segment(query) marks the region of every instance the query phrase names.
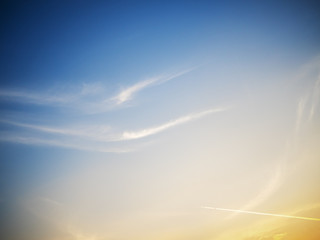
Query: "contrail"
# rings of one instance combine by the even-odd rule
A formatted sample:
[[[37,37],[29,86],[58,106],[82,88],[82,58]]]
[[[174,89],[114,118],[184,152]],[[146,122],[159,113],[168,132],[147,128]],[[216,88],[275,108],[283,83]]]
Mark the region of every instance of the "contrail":
[[[205,207],[201,207],[204,208],[214,210],[226,211],[233,212],[243,213],[252,214],[260,215],[271,216],[282,217],[286,218],[290,218],[306,220],[316,221],[320,221],[320,219],[316,218],[305,217],[295,216],[285,215],[279,214],[275,214],[267,213],[257,212],[241,210],[228,209],[222,208]]]

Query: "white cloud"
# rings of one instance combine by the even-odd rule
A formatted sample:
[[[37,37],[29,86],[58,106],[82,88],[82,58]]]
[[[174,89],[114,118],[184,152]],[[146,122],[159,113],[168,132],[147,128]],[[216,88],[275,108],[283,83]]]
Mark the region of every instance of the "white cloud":
[[[146,88],[156,84],[161,84],[168,81],[183,75],[195,69],[196,68],[191,68],[177,73],[166,75],[159,76],[135,83],[135,84],[123,90],[118,94],[112,98],[111,97],[111,101],[115,102],[116,106],[124,103],[132,99],[136,93]]]
[[[40,105],[45,104],[62,104],[70,102],[74,100],[76,96],[70,94],[66,95],[56,95],[42,94],[31,92],[24,91],[10,90],[6,90],[2,89],[1,91],[0,89],[0,97],[10,101],[23,102],[21,103],[38,104]]]
[[[197,119],[201,118],[212,113],[224,111],[227,110],[224,108],[216,108],[196,113],[187,115],[158,126],[137,131],[125,131],[120,138],[120,140],[130,140],[142,138],[164,131],[168,129],[191,121]]]
[[[115,133],[111,127],[106,125],[86,125],[61,128],[17,122],[5,120],[1,120],[2,123],[8,124],[23,128],[34,130],[39,132],[46,133],[45,137],[38,138],[40,137],[32,131],[29,136],[21,136],[21,134],[10,133],[9,135],[3,136],[0,140],[5,141],[33,145],[47,145],[86,150],[95,150],[103,152],[109,152],[111,151],[99,148],[90,148],[85,144],[79,145],[78,141],[85,141],[89,143],[107,143],[138,139],[153,135],[171,128],[206,116],[216,112],[225,111],[227,108],[215,108],[204,111],[187,115],[168,122],[158,126],[137,131],[126,131],[120,134]],[[62,140],[54,140],[57,139],[51,135],[62,135]],[[123,151],[118,149],[115,151]],[[111,150],[112,153],[115,150]]]
[[[138,139],[155,134],[170,128],[207,115],[211,113],[225,110],[220,108],[218,109],[212,109],[198,113],[192,114],[179,118],[156,127],[135,131],[116,132],[107,125],[98,125],[91,122],[91,117],[87,118],[83,118],[83,116],[63,111],[56,113],[53,117],[65,118],[66,125],[62,127],[55,125],[49,126],[45,120],[42,120],[42,112],[32,112],[36,115],[29,115],[36,117],[39,123],[33,124],[27,121],[21,123],[16,116],[8,120],[4,119],[0,119],[1,124],[9,124],[18,128],[8,128],[1,136],[0,141],[4,141],[30,145],[43,145],[90,151],[105,152],[122,152],[133,151],[140,147],[141,145],[130,148],[109,148],[122,141]],[[124,90],[111,99],[105,100],[106,91],[104,87],[99,83],[82,84],[80,88],[73,88],[72,92],[64,90],[59,92],[52,90],[39,93],[29,91],[7,90],[0,90],[0,96],[1,100],[38,105],[44,105],[57,107],[60,109],[64,107],[78,109],[86,114],[91,113],[100,113],[105,112],[131,100],[137,93],[148,87],[160,84],[176,78],[185,74],[196,68],[192,68],[171,74],[163,75],[143,81],[139,82]],[[84,125],[78,124],[75,122],[84,123]],[[75,119],[76,115],[79,118]]]
[[[299,131],[300,131],[303,124],[303,119],[306,106],[307,101],[308,99],[308,95],[307,97],[303,97],[299,99],[297,106],[296,119],[295,132],[296,136],[298,135]]]
[[[285,176],[284,171],[285,164],[286,160],[286,156],[284,159],[281,159],[280,163],[277,167],[274,174],[270,179],[266,185],[257,195],[241,208],[241,210],[253,209],[261,204],[274,194],[276,192],[283,182],[284,176]],[[239,212],[235,212],[229,216],[228,219],[235,217],[238,213]]]
[[[301,143],[301,134],[305,131],[307,126],[314,117],[315,112],[318,106],[320,95],[320,76],[314,83],[311,89],[309,88],[305,94],[297,100],[295,123],[294,130],[292,135],[288,137],[290,139],[285,146],[283,154],[279,158],[279,163],[273,175],[268,182],[257,195],[241,208],[241,210],[253,209],[258,206],[272,196],[279,188],[283,183],[289,169],[288,165],[289,159],[291,162],[291,169],[297,166],[293,162],[294,156],[296,155]],[[230,218],[234,217],[238,213],[234,213],[228,217]],[[319,62],[317,62],[315,66],[319,67]],[[303,73],[306,75],[306,71]]]
[[[110,148],[95,144],[81,143],[69,143],[69,141],[65,141],[48,139],[36,137],[27,137],[16,135],[18,136],[12,135],[8,135],[10,136],[2,136],[0,137],[0,141],[10,142],[28,145],[43,146],[51,146],[64,148],[71,149],[86,151],[98,152],[111,153],[120,153],[131,152],[136,150],[136,148]]]
[[[11,121],[1,120],[0,119],[1,122],[19,127],[32,129],[38,131],[47,133],[52,134],[56,134],[68,136],[73,136],[77,137],[88,138],[92,140],[99,141],[107,142],[113,140],[105,134],[109,133],[111,131],[111,127],[106,125],[97,125],[75,126],[67,128],[61,128],[53,127],[38,125],[24,123]]]
[[[112,98],[113,102],[114,100],[116,104],[121,104],[127,101],[132,99],[133,95],[136,93],[158,81],[157,77],[152,79],[150,79],[143,81],[137,83],[132,86],[125,89],[119,93],[119,94]]]
[[[162,75],[142,81],[138,82],[131,86],[121,91],[115,96],[110,98],[105,96],[107,93],[105,87],[100,82],[90,83],[83,83],[80,88],[76,87],[68,90],[61,88],[64,90],[51,89],[50,91],[36,92],[25,90],[0,89],[0,100],[2,100],[19,103],[41,105],[64,107],[76,109],[88,114],[102,113],[113,109],[133,99],[136,94],[146,88],[155,85],[161,84],[168,81],[183,75],[195,69],[194,67],[186,70],[172,74]]]
[[[313,119],[317,106],[318,107],[320,96],[320,76],[319,74],[318,79],[315,83],[313,88],[312,101],[309,113],[309,121]]]

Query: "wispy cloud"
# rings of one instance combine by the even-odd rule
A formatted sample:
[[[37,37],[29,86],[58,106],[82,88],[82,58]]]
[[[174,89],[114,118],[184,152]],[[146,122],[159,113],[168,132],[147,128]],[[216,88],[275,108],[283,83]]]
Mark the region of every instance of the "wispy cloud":
[[[116,133],[110,126],[104,125],[86,125],[61,128],[62,127],[53,127],[5,120],[1,120],[2,123],[32,130],[27,136],[21,135],[20,131],[15,131],[3,134],[0,140],[3,141],[32,145],[46,145],[67,148],[92,151],[105,152],[123,152],[134,151],[135,148],[126,149],[120,148],[113,148],[97,147],[97,144],[102,144],[143,138],[166,130],[174,127],[206,116],[213,113],[224,111],[227,109],[225,108],[215,108],[204,111],[187,115],[168,122],[158,126],[137,131],[125,131],[121,133]],[[34,131],[46,134],[44,136],[36,134]],[[54,135],[61,136],[60,138],[53,137]],[[86,141],[86,144],[81,143]]]
[[[318,76],[318,78],[314,83],[298,101],[297,105],[296,116],[295,131],[295,135],[294,137],[297,141],[297,137],[298,139],[300,133],[303,129],[305,127],[312,122],[318,109],[317,109],[319,105],[320,99],[320,76]]]
[[[300,73],[297,77],[297,80],[304,84],[310,82],[310,85],[303,96],[299,100],[297,112],[297,126],[299,129],[299,125],[303,124],[302,119],[305,121],[310,121],[313,119],[320,101],[320,74],[319,76],[320,68],[320,57],[319,55],[312,61],[306,64],[301,68]]]
[[[62,128],[54,127],[39,125],[24,123],[5,120],[0,120],[0,122],[24,128],[26,128],[46,133],[51,134],[55,134],[69,136],[73,136],[77,137],[88,138],[92,140],[106,142],[112,141],[112,137],[107,134],[111,131],[111,127],[106,125],[89,125],[75,126],[67,128]]]
[[[304,119],[304,115],[307,101],[307,97],[303,97],[299,99],[297,105],[296,116],[294,129],[291,134],[289,134],[287,142],[281,155],[277,159],[278,164],[277,164],[273,174],[268,181],[264,187],[251,199],[243,206],[241,207],[241,211],[245,211],[249,209],[253,209],[261,204],[271,197],[280,187],[283,183],[288,172],[288,163],[289,159],[293,159],[299,146],[298,147],[299,141],[299,135],[305,124]],[[235,217],[240,211],[235,211],[227,218],[229,219]]]
[[[205,116],[215,112],[225,111],[225,108],[216,108],[184,116],[155,127],[143,129],[138,131],[117,131],[107,125],[98,125],[80,115],[76,120],[73,113],[69,116],[69,112],[63,111],[58,113],[60,118],[65,118],[66,125],[61,127],[56,125],[46,124],[46,121],[41,121],[42,111],[37,111],[33,112],[33,116],[37,117],[37,121],[29,121],[22,122],[14,117],[11,119],[0,119],[0,123],[14,126],[17,128],[11,128],[3,132],[0,141],[14,142],[15,143],[42,146],[51,146],[89,151],[106,152],[123,152],[134,151],[137,147],[127,148],[109,148],[114,145],[126,144],[120,142],[128,140],[140,139],[148,136],[153,135],[171,128]],[[12,90],[4,89],[0,90],[0,100],[37,105],[45,105],[57,107],[60,109],[65,107],[78,109],[85,113],[102,113],[128,102],[133,99],[135,95],[146,88],[164,83],[171,80],[179,77],[194,70],[196,67],[169,74],[165,74],[139,82],[125,89],[115,96],[110,98],[106,98],[106,92],[104,86],[99,83],[82,84],[82,86],[77,88],[65,88],[61,87],[62,91],[55,91],[58,89],[53,89],[40,93],[28,91]],[[75,122],[86,123],[83,125],[74,124]],[[33,122],[40,122],[39,124]]]
[[[115,102],[116,106],[124,103],[127,102],[133,98],[135,94],[136,94],[140,91],[146,88],[156,84],[161,84],[168,81],[183,75],[195,69],[196,68],[191,68],[177,73],[166,75],[159,76],[135,83],[135,84],[123,90],[118,94],[112,98],[111,97],[111,101]]]
[[[303,123],[304,114],[306,106],[307,100],[308,100],[308,96],[307,96],[299,99],[297,106],[296,119],[295,132],[296,136],[299,132]]]
[[[5,120],[1,120],[2,123],[9,124],[15,126],[32,130],[32,132],[27,133],[27,135],[22,134],[19,130],[3,134],[0,138],[0,141],[10,142],[29,145],[42,146],[51,146],[72,149],[87,151],[104,152],[112,152],[117,153],[134,151],[140,146],[112,148],[103,145],[108,143],[139,139],[156,134],[179,125],[204,117],[210,114],[227,110],[224,108],[215,108],[204,111],[187,115],[158,126],[137,131],[125,131],[122,133],[114,133],[111,127],[104,125],[93,125],[63,128],[17,122]],[[36,134],[34,131],[46,134],[44,135]],[[53,135],[62,136],[58,138]]]
[[[310,122],[313,118],[316,110],[319,104],[320,98],[320,76],[319,74],[318,79],[315,83],[313,88],[312,101],[309,113],[309,117],[308,119]]]
[[[89,114],[96,113],[102,113],[113,109],[122,105],[123,104],[132,100],[137,93],[149,87],[161,84],[168,81],[179,77],[195,69],[195,67],[178,72],[169,74],[164,74],[138,82],[129,87],[122,90],[116,95],[112,97],[106,97],[107,93],[104,86],[99,82],[87,84],[83,83],[81,87],[53,89],[41,92],[37,92],[28,90],[0,89],[0,100],[26,104],[41,105],[64,107],[73,108]]]
[[[313,75],[308,79],[310,74],[314,72],[314,69],[319,69],[320,65],[319,59],[309,64],[303,69],[303,73],[299,77],[303,80],[307,79],[311,81],[312,84],[298,100],[296,106],[296,114],[294,120],[295,122],[293,131],[288,135],[288,139],[285,146],[282,154],[277,159],[278,163],[273,174],[265,186],[250,200],[245,205],[241,207],[243,211],[254,208],[269,199],[279,188],[284,182],[289,169],[293,170],[297,163],[293,164],[296,155],[297,155],[300,148],[302,134],[310,124],[316,112],[320,98],[320,75],[315,81],[315,76]],[[237,215],[240,212],[235,212],[228,217],[229,219]],[[290,160],[290,168],[288,164]]]
[[[72,101],[76,97],[69,94],[64,96],[60,95],[40,94],[41,93],[32,92],[17,90],[7,90],[4,89],[0,90],[0,97],[8,101],[12,101],[25,103],[32,104],[44,105],[51,104],[64,104]]]
[[[226,108],[213,108],[215,109],[211,109],[204,111],[187,115],[174,120],[168,122],[164,124],[150,128],[143,129],[138,131],[125,131],[120,138],[120,140],[129,140],[142,138],[159,133],[173,127],[201,118],[213,113],[219,112],[227,110]]]
[[[84,106],[88,105],[92,108],[94,106],[99,105],[99,101],[101,101],[101,95],[105,95],[105,88],[100,82],[90,83],[90,84],[85,83],[81,84],[83,85],[66,88],[62,86],[59,88],[47,89],[40,92],[32,91],[25,89],[0,89],[0,101],[14,102],[19,104],[42,105],[57,107],[65,107],[78,109],[85,110]]]
[[[244,211],[248,209],[252,209],[259,205],[265,201],[276,192],[283,182],[285,174],[284,173],[284,169],[286,161],[286,155],[283,159],[280,160],[280,164],[278,165],[274,174],[267,183],[265,187],[262,188],[262,189],[256,196],[243,206],[240,209]],[[230,219],[236,216],[239,212],[233,212],[230,216],[226,219]]]
[[[9,135],[7,136],[2,136],[0,137],[0,141],[10,142],[15,143],[28,145],[41,146],[50,146],[63,148],[70,149],[85,151],[99,152],[110,153],[120,153],[131,152],[136,151],[137,147],[121,147],[117,148],[115,147],[113,148],[96,144],[90,143],[92,144],[88,144],[88,142],[78,143],[80,142],[74,142],[70,143],[69,141],[64,140],[46,139],[46,138],[22,136],[18,135]]]
[[[150,79],[143,81],[139,82],[127,88],[122,91],[117,95],[110,100],[113,100],[117,105],[128,101],[131,100],[134,94],[149,86],[153,84],[159,80],[159,78],[152,78],[154,79]]]

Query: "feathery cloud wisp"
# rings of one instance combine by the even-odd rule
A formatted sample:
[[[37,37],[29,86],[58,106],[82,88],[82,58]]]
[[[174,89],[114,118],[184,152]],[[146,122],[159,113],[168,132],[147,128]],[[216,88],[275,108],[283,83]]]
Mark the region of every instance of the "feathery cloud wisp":
[[[72,143],[61,141],[34,137],[30,137],[18,136],[11,135],[9,136],[2,136],[0,137],[0,141],[16,143],[28,145],[41,146],[50,146],[71,149],[86,151],[98,152],[111,153],[122,153],[135,151],[135,148],[108,148],[103,146],[91,145],[86,144]]]
[[[248,210],[246,209],[251,209],[259,205],[265,201],[271,196],[275,193],[275,192],[281,185],[283,181],[284,175],[285,177],[284,170],[287,156],[285,156],[281,159],[280,163],[277,167],[275,173],[270,179],[265,187],[263,187],[261,191],[251,200],[245,205],[241,207],[241,211]],[[230,219],[236,216],[239,212],[234,212],[227,218]]]
[[[107,142],[111,140],[110,136],[106,136],[106,132],[107,134],[111,129],[111,127],[105,125],[91,126],[81,126],[70,128],[62,128],[46,126],[40,125],[30,124],[18,122],[2,120],[0,120],[0,122],[12,125],[19,127],[26,128],[50,134],[56,134],[68,136],[72,136],[86,138],[97,141],[102,141]]]
[[[119,94],[112,98],[113,101],[118,105],[123,103],[131,99],[136,92],[140,91],[145,88],[153,84],[159,80],[159,78],[152,78],[154,79],[150,79],[143,81],[137,83],[128,88],[125,89],[119,93]]]
[[[191,68],[177,73],[164,76],[160,76],[152,78],[142,81],[138,82],[135,84],[123,90],[117,95],[110,99],[117,105],[119,105],[131,100],[136,93],[146,88],[155,84],[161,84],[168,81],[183,75],[195,69],[196,68]]]
[[[40,136],[32,134],[28,136],[24,136],[19,133],[6,134],[0,137],[0,141],[11,142],[30,145],[47,146],[51,146],[88,151],[105,152],[128,152],[135,151],[137,147],[131,148],[107,148],[101,144],[121,141],[138,139],[153,135],[171,128],[206,116],[212,113],[218,112],[227,110],[225,108],[217,108],[187,115],[161,125],[151,128],[144,129],[139,131],[126,131],[121,134],[110,134],[110,127],[106,126],[91,126],[75,128],[70,129],[66,128],[51,127],[17,122],[1,120],[1,122],[19,127],[26,128],[51,135]],[[51,134],[63,136],[63,138],[57,138],[52,136]]]
[[[43,105],[65,107],[78,109],[86,113],[100,113],[108,111],[116,107],[133,99],[136,94],[146,88],[154,85],[158,85],[183,75],[195,69],[197,67],[193,67],[176,73],[168,74],[163,74],[159,76],[138,82],[127,88],[121,91],[116,95],[110,98],[110,97],[105,98],[106,92],[104,87],[100,82],[88,84],[83,83],[81,89],[77,88],[61,91],[57,91],[57,89],[40,93],[26,90],[0,89],[0,100],[2,100],[19,103],[39,105]]]
[[[149,136],[163,131],[173,127],[176,126],[180,125],[184,123],[189,122],[193,120],[201,118],[212,113],[224,111],[227,109],[225,108],[216,108],[196,113],[187,115],[158,126],[152,127],[154,128],[149,128],[138,131],[125,131],[122,135],[120,139],[121,140],[128,140],[137,139]]]
[[[320,76],[319,74],[318,79],[315,83],[313,88],[313,92],[312,101],[309,114],[309,119],[308,119],[309,121],[313,119],[316,109],[319,103],[320,95]]]
[[[33,104],[43,105],[44,104],[64,104],[70,102],[74,100],[76,96],[72,95],[69,94],[64,96],[60,95],[54,95],[42,94],[31,92],[24,91],[8,90],[0,90],[0,97],[7,100],[26,103]]]

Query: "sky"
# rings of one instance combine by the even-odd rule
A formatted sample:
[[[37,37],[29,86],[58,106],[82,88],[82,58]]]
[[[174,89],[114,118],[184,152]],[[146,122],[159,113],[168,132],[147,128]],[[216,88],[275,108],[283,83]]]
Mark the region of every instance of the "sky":
[[[2,1],[0,9],[0,231],[1,239],[20,240],[186,240],[190,239],[219,240],[272,240],[319,239],[320,235],[320,27],[320,5],[315,1],[185,1]]]

